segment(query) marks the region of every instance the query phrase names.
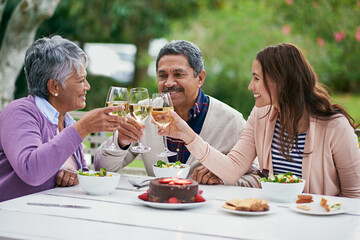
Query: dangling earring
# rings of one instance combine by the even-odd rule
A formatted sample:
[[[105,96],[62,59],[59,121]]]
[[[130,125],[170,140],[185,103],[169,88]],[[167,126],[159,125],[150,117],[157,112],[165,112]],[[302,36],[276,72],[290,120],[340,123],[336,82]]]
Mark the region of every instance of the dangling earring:
[[[54,96],[57,97],[58,95],[58,93],[55,93]]]

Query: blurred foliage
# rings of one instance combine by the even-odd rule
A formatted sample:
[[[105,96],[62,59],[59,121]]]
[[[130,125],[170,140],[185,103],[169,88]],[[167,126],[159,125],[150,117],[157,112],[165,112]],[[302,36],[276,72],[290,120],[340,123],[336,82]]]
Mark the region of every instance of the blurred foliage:
[[[189,0],[185,1],[169,0],[134,0],[130,1],[122,0],[107,1],[97,0],[62,0],[52,18],[40,27],[37,37],[60,34],[72,40],[79,42],[81,46],[86,42],[127,43],[135,44],[139,50],[136,65],[144,70],[151,60],[147,53],[150,39],[164,37],[168,39],[183,39],[195,42],[203,52],[207,76],[203,88],[205,92],[227,103],[240,111],[247,117],[254,104],[252,93],[247,89],[251,76],[251,66],[257,52],[266,46],[288,41],[301,48],[321,80],[335,92],[348,92],[360,95],[360,72],[358,68],[360,60],[360,0],[319,0],[315,1],[305,0]],[[88,94],[86,109],[103,106],[107,91],[110,85],[121,84],[107,78],[88,75],[88,79],[92,87]],[[156,79],[143,75],[140,82],[133,83],[127,87],[140,86],[149,88],[150,94],[157,91]],[[26,95],[25,82],[19,75],[16,97]],[[8,2],[3,18],[9,17],[12,10],[20,0],[13,0]],[[0,39],[4,27],[0,25]]]
[[[149,1],[139,0],[116,0],[112,1],[94,0],[62,0],[59,5],[53,17],[45,24],[40,28],[39,33],[50,33],[45,35],[57,33],[65,33],[67,37],[73,40],[79,41],[81,47],[85,42],[130,43],[135,45],[137,49],[135,60],[135,64],[134,85],[138,85],[141,80],[147,78],[147,68],[151,60],[148,54],[148,49],[150,40],[162,37],[170,32],[169,23],[174,20],[185,20],[190,16],[194,16],[202,9],[212,9],[217,8],[219,0],[188,0],[184,1],[170,0],[153,0]]]
[[[173,25],[173,33],[168,37],[171,39],[185,39],[193,42],[199,46],[203,53],[207,75],[203,88],[206,93],[225,102],[240,111],[247,118],[254,105],[254,99],[252,93],[248,89],[248,85],[251,79],[251,66],[257,52],[265,46],[286,40],[277,27],[273,25],[272,16],[276,15],[276,9],[270,8],[262,2],[254,1],[241,1],[241,5],[236,1],[229,1],[223,6],[222,11],[211,13],[206,11],[202,12],[197,19],[193,21],[191,28],[184,29],[183,24],[178,22]]]
[[[273,0],[243,1],[229,0],[223,6],[221,11],[211,12],[205,10],[194,19],[190,19],[191,23],[186,25],[182,22],[175,22],[172,27],[172,33],[167,38],[172,39],[185,39],[193,42],[198,45],[203,52],[207,74],[206,81],[203,87],[205,92],[229,104],[241,112],[247,117],[254,104],[252,93],[246,89],[251,79],[251,66],[257,52],[267,46],[283,42],[293,43],[301,48],[322,81],[333,89],[339,91],[351,91],[355,93],[360,93],[360,72],[355,67],[360,63],[360,43],[355,38],[356,24],[359,24],[360,8],[352,1],[326,1],[317,5],[312,1]],[[342,29],[348,30],[348,36],[339,43],[334,38],[334,31]],[[320,35],[325,42],[321,47],[316,40]]]
[[[291,34],[300,34],[306,37],[304,44],[305,49],[309,52],[308,56],[313,62],[320,79],[331,88],[344,92],[352,91],[360,93],[360,73],[359,69],[360,57],[360,0],[329,0],[309,1],[311,0],[297,1],[288,0],[282,1],[277,1],[268,1],[268,4],[275,8],[280,13],[275,22],[280,25],[288,24],[291,29]]]

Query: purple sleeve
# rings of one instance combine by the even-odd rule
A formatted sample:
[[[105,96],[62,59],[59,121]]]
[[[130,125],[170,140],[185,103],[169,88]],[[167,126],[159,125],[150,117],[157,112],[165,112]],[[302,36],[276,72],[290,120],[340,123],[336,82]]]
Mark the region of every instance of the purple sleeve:
[[[56,126],[48,122],[47,119],[43,119],[39,114],[31,110],[31,106],[27,109],[23,107],[13,108],[10,113],[8,112],[2,123],[7,126],[7,131],[2,131],[0,136],[3,149],[7,158],[17,175],[26,183],[33,186],[37,186],[42,184],[57,173],[66,160],[78,147],[81,143],[82,139],[77,131],[74,127],[68,127],[55,136]]]

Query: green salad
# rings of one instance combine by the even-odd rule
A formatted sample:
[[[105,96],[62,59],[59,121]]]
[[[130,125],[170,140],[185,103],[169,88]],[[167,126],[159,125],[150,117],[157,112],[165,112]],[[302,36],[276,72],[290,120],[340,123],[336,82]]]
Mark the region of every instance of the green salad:
[[[79,169],[78,172],[79,175],[88,176],[102,177],[107,176],[107,172],[106,168],[100,168],[98,172],[95,172],[91,174],[88,172],[84,172]],[[108,175],[111,176],[113,175]]]
[[[302,182],[302,180],[294,175],[293,174],[292,172],[288,172],[284,174],[270,175],[268,178],[264,177],[260,179],[260,182],[267,182],[284,183],[297,183]]]
[[[178,169],[180,168],[184,168],[184,166],[182,166],[180,161],[178,161],[174,163],[166,163],[160,160],[159,161],[158,159],[157,164],[153,165],[156,167],[163,168],[174,168]]]

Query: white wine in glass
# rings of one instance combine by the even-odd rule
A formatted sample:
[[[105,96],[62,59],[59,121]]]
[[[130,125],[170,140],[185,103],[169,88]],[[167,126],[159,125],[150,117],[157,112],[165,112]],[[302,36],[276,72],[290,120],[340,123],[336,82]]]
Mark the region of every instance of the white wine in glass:
[[[124,106],[124,109],[120,111],[116,111],[109,114],[113,115],[124,116],[127,114],[128,110],[128,101],[110,101],[106,102],[106,107],[119,106]]]
[[[124,117],[127,113],[128,109],[128,92],[127,88],[111,86],[109,89],[106,101],[106,107],[116,106],[120,106],[123,105],[124,109],[120,111],[116,111],[109,114],[113,115],[116,115]],[[116,131],[113,132],[112,142],[110,146],[104,148],[105,150],[112,151],[122,151],[116,146],[115,142],[115,139]]]
[[[150,102],[148,90],[145,88],[133,88],[130,90],[129,103],[129,112],[131,117],[135,119],[138,123],[143,124],[145,120],[146,120],[150,113]],[[136,153],[144,153],[150,151],[151,149],[150,147],[142,145],[141,139],[139,139],[138,146],[135,146],[131,148],[132,151]]]
[[[165,127],[169,125],[173,119],[171,115],[170,110],[173,110],[173,106],[170,94],[169,93],[163,94],[165,93],[154,93],[152,96],[151,108],[151,112],[153,120],[159,125]],[[165,147],[164,151],[159,154],[158,153],[158,157],[168,157],[177,155],[177,153],[175,152],[170,151],[167,147],[167,139],[165,135],[164,138],[164,143]]]

